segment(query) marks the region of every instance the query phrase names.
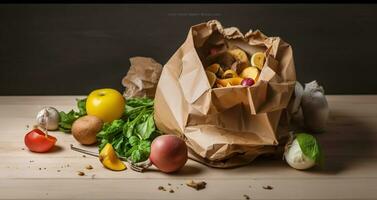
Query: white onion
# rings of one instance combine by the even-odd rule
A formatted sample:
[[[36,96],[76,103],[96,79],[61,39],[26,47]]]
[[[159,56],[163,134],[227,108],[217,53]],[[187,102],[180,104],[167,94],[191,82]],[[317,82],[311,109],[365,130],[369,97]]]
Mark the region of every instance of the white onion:
[[[288,145],[288,146],[284,154],[284,157],[287,163],[292,167],[296,169],[302,170],[311,168],[312,167],[315,165],[315,161],[311,159],[304,155],[297,140],[298,139],[294,139],[292,143]]]

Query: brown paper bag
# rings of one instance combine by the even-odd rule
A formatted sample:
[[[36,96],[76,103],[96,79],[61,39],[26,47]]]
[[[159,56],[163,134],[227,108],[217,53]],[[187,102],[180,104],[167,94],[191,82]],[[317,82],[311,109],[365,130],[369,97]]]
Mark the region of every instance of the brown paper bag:
[[[223,28],[218,21],[214,20],[191,27],[186,40],[165,65],[158,83],[155,98],[155,121],[158,128],[168,134],[175,134],[184,138],[190,150],[190,157],[198,161],[213,167],[227,168],[248,164],[258,156],[262,154],[277,152],[279,143],[282,147],[288,132],[285,110],[294,89],[296,77],[291,46],[278,37],[268,37],[259,31],[250,31],[244,35],[236,28]],[[212,89],[207,78],[204,67],[209,65],[206,59],[210,46],[224,44],[229,48],[239,47],[250,55],[258,51],[266,52],[266,61],[256,84],[250,87],[238,86]]]
[[[158,63],[153,59],[148,57],[131,57],[130,60],[131,65],[127,74],[122,80],[122,85],[126,88],[123,94],[124,98],[139,97],[149,97],[153,98],[155,94],[156,87],[161,74],[162,69],[162,65]]]

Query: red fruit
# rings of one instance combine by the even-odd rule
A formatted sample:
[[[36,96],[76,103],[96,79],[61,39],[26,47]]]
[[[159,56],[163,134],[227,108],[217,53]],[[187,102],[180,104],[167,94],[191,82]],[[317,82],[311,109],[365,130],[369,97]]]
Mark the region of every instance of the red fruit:
[[[149,157],[151,161],[157,168],[163,172],[168,173],[177,171],[183,167],[187,161],[188,158],[187,147],[184,141],[178,137],[173,135],[163,135],[154,139],[151,145],[151,152]]]
[[[57,140],[56,138],[50,135],[46,135],[44,132],[39,129],[34,129],[26,134],[24,138],[25,145],[29,148],[30,151],[42,153],[51,150],[54,146]]]
[[[218,48],[211,48],[210,51],[210,55],[212,56],[218,54],[219,50]]]
[[[251,78],[246,78],[242,80],[241,85],[244,86],[251,86],[255,84],[255,81]]]

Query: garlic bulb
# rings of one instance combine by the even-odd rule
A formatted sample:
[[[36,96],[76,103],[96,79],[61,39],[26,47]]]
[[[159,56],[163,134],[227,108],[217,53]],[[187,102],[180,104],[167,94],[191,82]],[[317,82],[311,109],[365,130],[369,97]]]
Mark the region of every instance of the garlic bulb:
[[[54,130],[58,129],[59,122],[60,118],[59,113],[56,108],[51,107],[47,107],[38,112],[36,119],[37,122],[40,127],[45,128],[48,130]]]
[[[304,119],[304,123],[306,128],[313,132],[324,132],[326,125],[329,115],[329,109],[327,101],[325,96],[323,87],[318,85],[317,81],[313,81],[304,85],[305,87],[301,103]]]
[[[284,154],[284,157],[288,164],[292,167],[296,169],[302,170],[311,168],[312,167],[316,164],[315,161],[304,155],[304,154],[301,149],[297,139],[294,139],[292,143],[288,145],[288,146]]]

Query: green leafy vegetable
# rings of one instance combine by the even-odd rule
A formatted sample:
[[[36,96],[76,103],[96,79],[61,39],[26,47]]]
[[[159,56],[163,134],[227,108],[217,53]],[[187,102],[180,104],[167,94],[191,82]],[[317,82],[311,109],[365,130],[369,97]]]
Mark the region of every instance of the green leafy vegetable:
[[[316,163],[321,164],[323,160],[322,158],[322,154],[321,149],[318,142],[317,142],[316,138],[309,134],[303,133],[298,133],[300,134],[296,134],[296,138],[304,155],[315,161]]]
[[[60,131],[68,133],[71,132],[72,125],[74,121],[81,117],[86,115],[86,98],[82,99],[77,99],[77,106],[79,110],[79,112],[72,110],[67,113],[66,113],[62,111],[59,112],[60,117],[59,128]]]
[[[150,152],[151,141],[161,133],[156,128],[153,117],[154,111],[154,103],[152,99],[146,98],[134,98],[126,100],[125,111],[123,117],[110,123],[105,123],[101,131],[96,135],[99,142],[99,152],[107,143],[111,143],[119,156],[128,157],[134,162],[139,162],[148,159]]]

